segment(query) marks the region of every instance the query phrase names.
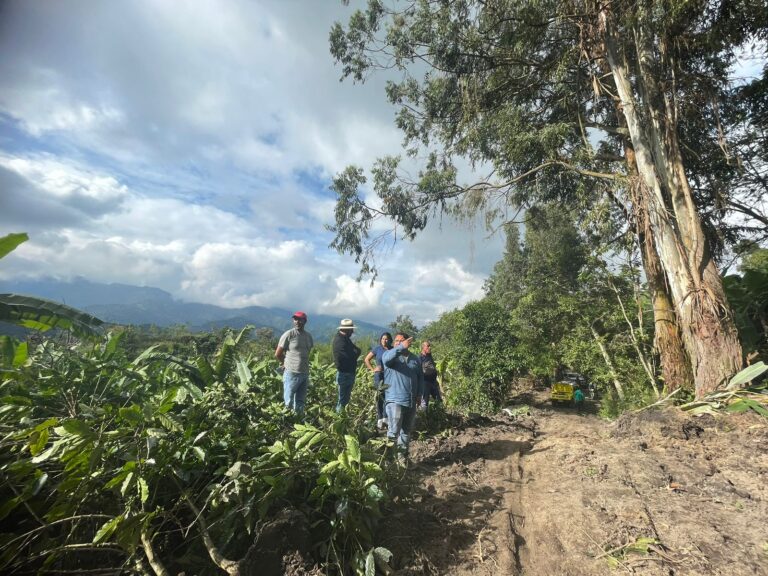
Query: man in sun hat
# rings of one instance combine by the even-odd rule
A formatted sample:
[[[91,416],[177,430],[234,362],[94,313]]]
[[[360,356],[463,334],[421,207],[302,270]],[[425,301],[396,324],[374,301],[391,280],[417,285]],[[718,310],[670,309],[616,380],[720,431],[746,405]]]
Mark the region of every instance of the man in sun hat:
[[[283,370],[284,401],[286,406],[298,413],[303,413],[309,381],[309,353],[313,346],[313,337],[304,328],[307,322],[306,312],[298,311],[292,315],[293,328],[283,333],[279,340],[278,345],[275,351],[275,356],[280,363]]]
[[[336,381],[338,388],[338,399],[336,411],[340,412],[350,401],[351,393],[355,380],[357,365],[357,360],[361,353],[361,349],[352,342],[351,336],[355,328],[352,319],[342,319],[333,340],[332,347],[333,358],[337,371]]]

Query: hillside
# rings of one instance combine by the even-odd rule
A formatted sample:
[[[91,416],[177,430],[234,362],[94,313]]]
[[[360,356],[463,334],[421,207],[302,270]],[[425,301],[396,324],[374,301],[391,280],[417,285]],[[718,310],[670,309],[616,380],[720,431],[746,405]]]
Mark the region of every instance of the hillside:
[[[192,331],[208,331],[228,327],[239,329],[250,324],[260,328],[265,327],[279,333],[291,327],[291,310],[254,306],[239,308],[226,308],[208,304],[184,302],[176,300],[169,293],[157,288],[118,284],[102,284],[79,278],[68,283],[52,279],[17,281],[0,281],[0,293],[13,293],[31,295],[67,304],[92,314],[106,322],[127,325],[152,325],[163,327],[186,324]],[[307,328],[319,342],[329,340],[336,330],[340,317],[313,313],[307,309],[310,320]],[[358,327],[357,338],[375,338],[386,328],[355,318],[355,323]],[[0,332],[7,333],[6,326],[0,326]]]

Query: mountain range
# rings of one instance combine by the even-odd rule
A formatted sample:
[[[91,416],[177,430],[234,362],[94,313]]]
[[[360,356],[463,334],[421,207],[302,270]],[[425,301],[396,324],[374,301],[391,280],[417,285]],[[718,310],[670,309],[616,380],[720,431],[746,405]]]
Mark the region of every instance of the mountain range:
[[[128,325],[151,325],[162,327],[185,325],[192,331],[210,331],[228,327],[238,330],[249,324],[259,328],[270,328],[277,335],[292,326],[291,315],[293,311],[277,308],[254,306],[239,308],[228,308],[207,304],[183,302],[174,299],[171,294],[158,288],[118,284],[102,284],[79,278],[68,282],[45,279],[9,281],[0,280],[0,293],[13,293],[39,297],[66,304],[87,312],[109,323]],[[307,328],[317,341],[329,341],[339,325],[340,317],[313,313],[307,309],[309,320]],[[371,337],[375,341],[380,333],[387,329],[381,326],[355,319],[356,339]]]

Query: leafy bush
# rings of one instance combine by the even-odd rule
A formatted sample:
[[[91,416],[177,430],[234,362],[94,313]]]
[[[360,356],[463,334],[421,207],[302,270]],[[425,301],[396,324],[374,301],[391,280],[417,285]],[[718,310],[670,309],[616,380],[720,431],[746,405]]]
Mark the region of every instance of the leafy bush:
[[[48,340],[31,349],[8,339],[2,345],[0,381],[0,498],[0,518],[6,531],[0,535],[0,571],[18,573],[79,571],[96,569],[135,572],[175,573],[191,569],[200,574],[215,574],[254,562],[254,542],[278,512],[291,508],[307,520],[315,559],[340,572],[350,566],[363,570],[372,553],[380,503],[387,497],[389,479],[383,444],[369,433],[373,412],[373,393],[362,373],[347,414],[333,413],[336,392],[333,367],[313,361],[307,411],[302,422],[283,406],[281,384],[274,360],[258,361],[241,355],[248,332],[226,336],[214,358],[176,356],[152,346],[131,360],[121,346],[119,333],[101,342],[67,346]]]
[[[463,412],[475,412],[486,413],[496,411],[506,401],[513,378],[523,367],[522,360],[515,345],[517,340],[510,325],[509,317],[502,307],[488,299],[467,304],[463,309],[445,316],[451,325],[450,340],[442,339],[437,354],[440,375],[446,395],[447,407]],[[441,334],[440,322],[426,328],[424,334]]]

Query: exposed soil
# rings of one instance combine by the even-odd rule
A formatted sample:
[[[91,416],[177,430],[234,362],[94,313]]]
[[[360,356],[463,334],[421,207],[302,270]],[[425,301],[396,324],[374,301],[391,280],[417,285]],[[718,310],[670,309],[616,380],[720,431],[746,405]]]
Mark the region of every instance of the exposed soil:
[[[446,437],[430,438],[412,443],[412,463],[403,476],[404,487],[414,496],[397,498],[386,510],[378,541],[394,553],[395,574],[596,575],[625,573],[647,575],[768,575],[768,420],[751,412],[723,417],[693,417],[674,409],[645,411],[625,416],[610,424],[595,415],[596,404],[588,404],[583,412],[550,406],[546,390],[531,390],[516,398],[512,406],[531,405],[530,415],[514,417],[503,414],[491,419],[479,419]]]

